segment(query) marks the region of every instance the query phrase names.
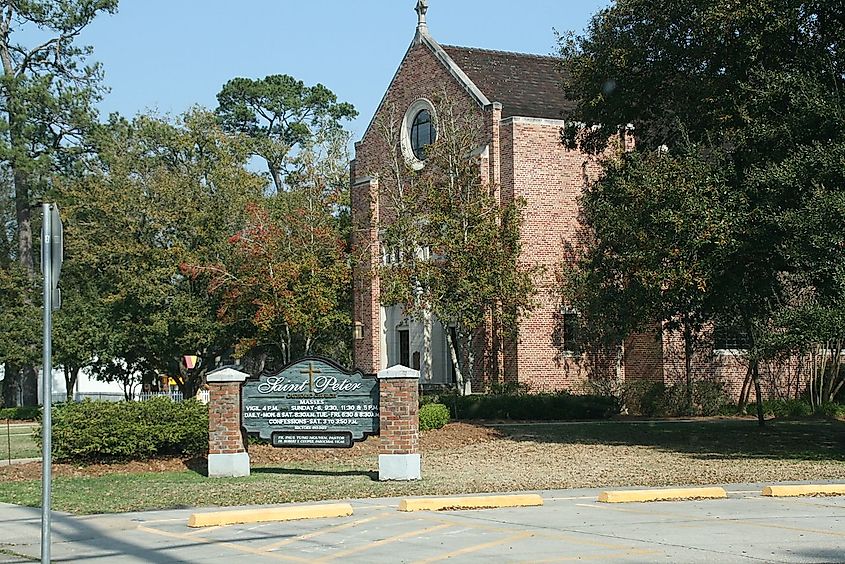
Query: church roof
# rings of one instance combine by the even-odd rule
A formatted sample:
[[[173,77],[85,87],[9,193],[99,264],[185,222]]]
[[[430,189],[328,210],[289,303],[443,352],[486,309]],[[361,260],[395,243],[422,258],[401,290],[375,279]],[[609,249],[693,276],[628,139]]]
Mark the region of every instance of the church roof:
[[[490,101],[503,103],[503,118],[514,116],[530,117],[550,119],[562,119],[564,111],[573,108],[574,102],[566,99],[561,80],[560,59],[553,57],[443,45],[442,48],[455,63]]]

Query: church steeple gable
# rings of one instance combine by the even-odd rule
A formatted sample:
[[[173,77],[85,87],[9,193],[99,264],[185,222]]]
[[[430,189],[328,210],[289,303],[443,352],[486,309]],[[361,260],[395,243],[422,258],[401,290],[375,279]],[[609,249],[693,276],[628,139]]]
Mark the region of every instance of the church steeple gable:
[[[418,33],[427,33],[428,29],[426,19],[426,14],[428,10],[428,0],[418,0],[415,10],[418,15],[418,22],[417,29]]]

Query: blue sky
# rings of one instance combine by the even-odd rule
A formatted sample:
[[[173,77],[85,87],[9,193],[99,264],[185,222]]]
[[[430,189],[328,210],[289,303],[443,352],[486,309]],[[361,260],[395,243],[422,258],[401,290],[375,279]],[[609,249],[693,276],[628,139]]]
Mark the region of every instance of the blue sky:
[[[352,102],[361,115],[349,125],[355,139],[359,139],[412,39],[416,25],[415,0],[122,0],[117,15],[99,17],[86,31],[80,41],[95,46],[94,59],[102,62],[110,92],[100,106],[104,114],[116,111],[128,116],[150,109],[163,113],[178,114],[195,104],[216,108],[215,95],[224,83],[235,76],[258,78],[271,74],[289,74],[310,85],[321,82],[335,92],[342,101]],[[430,0],[428,20],[431,33],[439,43],[549,55],[555,46],[553,29],[582,31],[592,14],[609,4],[609,0]]]

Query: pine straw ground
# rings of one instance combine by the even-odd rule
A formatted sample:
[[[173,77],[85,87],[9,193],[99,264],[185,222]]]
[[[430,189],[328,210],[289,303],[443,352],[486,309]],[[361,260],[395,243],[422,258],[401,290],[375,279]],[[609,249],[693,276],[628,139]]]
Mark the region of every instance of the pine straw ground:
[[[642,421],[545,424],[481,424],[451,423],[442,429],[421,433],[421,446],[426,474],[450,476],[456,483],[481,483],[503,488],[528,489],[646,485],[708,484],[819,479],[845,479],[845,422],[832,420],[770,422],[761,431],[752,420],[700,420],[661,422]],[[292,464],[326,468],[366,465],[377,468],[378,438],[372,438],[349,449],[281,449],[262,444],[249,446],[252,467],[276,467]],[[204,472],[205,459],[165,458],[112,464],[54,464],[53,473],[56,477],[103,476],[109,474],[194,470]],[[0,482],[41,478],[40,462],[0,468]]]
[[[769,421],[761,430],[754,421],[740,418],[665,422],[643,421],[542,424],[479,424],[457,423],[421,434],[423,481],[412,483],[383,483],[376,481],[378,438],[372,438],[349,449],[277,449],[264,445],[251,445],[249,450],[254,474],[244,481],[210,480],[203,476],[205,460],[175,458],[105,465],[54,464],[56,509],[86,513],[200,505],[227,505],[367,497],[593,487],[657,486],[810,480],[845,480],[845,422],[838,420]],[[40,463],[0,467],[0,501],[36,505]],[[129,490],[147,490],[134,498]],[[62,491],[68,491],[67,500],[62,502]]]

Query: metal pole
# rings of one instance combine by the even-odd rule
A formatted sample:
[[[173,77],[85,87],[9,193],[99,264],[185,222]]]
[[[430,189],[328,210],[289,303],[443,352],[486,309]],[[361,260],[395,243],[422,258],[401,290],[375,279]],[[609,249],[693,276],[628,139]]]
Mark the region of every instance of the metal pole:
[[[10,419],[8,418],[6,419],[7,431],[8,455],[9,465],[11,465],[11,449],[10,428]]]
[[[42,247],[43,299],[43,351],[42,374],[42,506],[41,537],[41,564],[49,564],[51,559],[51,457],[51,415],[52,393],[52,254],[51,250],[52,236],[52,204],[42,203],[43,214]]]

